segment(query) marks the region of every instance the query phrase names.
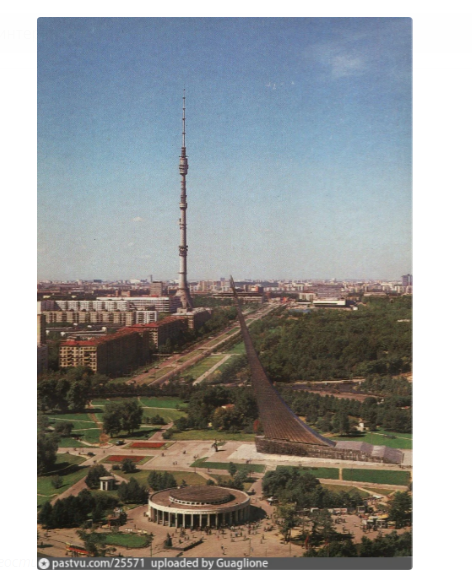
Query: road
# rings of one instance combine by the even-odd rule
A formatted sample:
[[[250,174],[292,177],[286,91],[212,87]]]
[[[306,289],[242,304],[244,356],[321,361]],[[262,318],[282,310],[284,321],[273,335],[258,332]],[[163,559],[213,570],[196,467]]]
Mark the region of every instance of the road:
[[[213,353],[217,352],[220,346],[237,337],[240,333],[239,324],[233,322],[222,331],[211,338],[206,338],[192,347],[188,352],[171,356],[146,372],[138,374],[127,381],[127,384],[136,384],[141,385],[146,384],[150,386],[161,385],[172,377],[178,374],[183,374],[186,370]],[[260,319],[265,317],[272,311],[280,306],[277,304],[268,304],[263,306],[247,318],[248,326]],[[228,334],[233,328],[237,329],[232,334]],[[172,369],[164,373],[164,370],[170,368]],[[185,358],[185,362],[178,362]],[[162,370],[162,375],[158,374]]]

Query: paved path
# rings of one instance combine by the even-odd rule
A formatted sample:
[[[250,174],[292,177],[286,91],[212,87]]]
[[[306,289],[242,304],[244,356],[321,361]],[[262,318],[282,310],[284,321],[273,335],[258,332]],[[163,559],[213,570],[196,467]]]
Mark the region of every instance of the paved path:
[[[210,375],[218,368],[229,359],[233,356],[231,354],[227,354],[217,363],[205,372],[199,377],[194,381],[193,385],[196,385],[200,383]]]

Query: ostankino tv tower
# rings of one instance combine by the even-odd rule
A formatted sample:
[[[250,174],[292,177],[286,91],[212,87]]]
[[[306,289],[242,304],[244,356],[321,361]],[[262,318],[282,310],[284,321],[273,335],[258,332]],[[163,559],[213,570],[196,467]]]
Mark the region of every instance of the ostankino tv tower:
[[[185,134],[185,91],[184,89],[183,102],[183,115],[182,119],[183,123],[182,141],[182,145],[179,166],[179,170],[181,177],[181,187],[180,208],[181,214],[179,222],[180,226],[180,237],[179,254],[180,258],[179,285],[177,295],[181,300],[183,308],[188,310],[193,308],[187,281],[187,255],[188,247],[187,243],[186,222],[187,196],[186,198],[186,177],[188,170],[188,161],[186,153]]]

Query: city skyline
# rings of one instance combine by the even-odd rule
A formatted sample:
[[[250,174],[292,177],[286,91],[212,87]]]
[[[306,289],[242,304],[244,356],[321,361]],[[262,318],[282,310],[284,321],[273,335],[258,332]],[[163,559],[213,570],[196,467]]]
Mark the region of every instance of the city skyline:
[[[191,171],[188,183],[188,280],[210,279],[212,275],[275,279],[353,279],[396,280],[411,270],[411,20],[403,18],[292,18],[48,19],[38,20],[38,277],[43,280],[147,278],[151,272],[158,281],[178,278],[180,109],[183,85],[187,96],[187,145]]]

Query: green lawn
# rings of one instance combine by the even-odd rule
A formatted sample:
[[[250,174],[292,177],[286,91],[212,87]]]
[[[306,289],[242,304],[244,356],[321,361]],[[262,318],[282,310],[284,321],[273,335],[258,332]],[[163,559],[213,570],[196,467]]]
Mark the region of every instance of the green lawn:
[[[145,440],[152,436],[155,432],[159,430],[159,427],[153,426],[141,426],[141,428],[133,431],[129,434],[125,431],[121,431],[118,435],[114,436],[110,439],[110,442],[115,442],[119,438],[124,439],[128,439]]]
[[[73,430],[80,430],[98,428],[95,422],[91,420],[85,421],[87,420],[67,420],[67,422],[71,422],[73,425]],[[56,418],[49,418],[52,425],[56,425],[56,423],[63,421],[60,417]]]
[[[103,422],[104,409],[95,409],[94,414],[95,416],[99,422]]]
[[[60,465],[60,468],[65,468],[71,465],[79,465],[83,463],[88,458],[85,456],[72,454],[68,453],[62,454],[56,454],[56,466]]]
[[[245,354],[246,351],[245,350],[244,342],[241,341],[228,350],[227,353],[240,355],[241,354]]]
[[[201,361],[195,365],[191,367],[185,372],[185,376],[190,377],[195,380],[220,361],[222,360],[223,356],[221,355],[212,355],[205,358]]]
[[[148,462],[154,457],[152,456],[146,456],[141,460],[139,462],[135,462],[131,457],[136,456],[142,456],[136,453],[134,453],[129,455],[132,461],[136,463],[137,466],[142,465]],[[100,460],[100,464],[105,464],[103,463],[114,465],[119,464],[120,466],[123,462],[112,461],[114,460],[109,460],[109,458],[114,455],[110,455],[105,458]],[[129,477],[134,476],[134,474],[130,474],[128,475],[124,475]],[[138,450],[140,449],[135,449]]]
[[[42,506],[44,504],[52,499],[53,495],[49,496],[48,496],[37,494],[37,509],[39,510]]]
[[[106,533],[105,544],[113,546],[120,546],[132,548],[140,548],[148,546],[150,543],[150,539],[142,535],[137,534],[127,533],[118,532],[118,533]]]
[[[249,442],[254,441],[255,434],[221,432],[211,429],[206,429],[204,430],[188,430],[181,432],[176,432],[172,434],[172,439],[175,440],[232,440]]]
[[[395,436],[395,438],[388,438],[387,436],[377,433],[368,432],[364,436],[356,437],[348,437],[344,436],[337,438],[338,440],[357,441],[365,442],[369,444],[382,446],[384,445],[392,448],[405,449],[412,449],[412,442],[411,435],[405,434],[401,434],[392,432],[390,435]]]
[[[95,428],[91,429],[85,429],[81,431],[80,430],[81,439],[87,442],[98,444],[100,439],[100,435],[102,434],[102,430],[98,428]]]
[[[52,475],[37,477],[37,493],[49,497],[62,493],[87,475],[89,469],[84,467],[71,467],[76,469],[71,472],[58,472],[57,474],[63,478],[64,483],[60,488],[56,489],[52,486],[51,481]]]
[[[351,481],[366,482],[381,484],[396,485],[408,485],[410,482],[410,473],[406,471],[378,470],[362,469],[343,469],[343,480]]]
[[[193,467],[200,468],[219,469],[228,470],[230,463],[216,462],[210,462],[205,459],[198,459],[190,466]],[[237,470],[244,470],[248,472],[265,473],[265,465],[257,464],[235,464]]]
[[[217,378],[218,374],[224,371],[226,367],[230,364],[234,355],[231,355],[229,359],[228,359],[220,366],[209,376],[207,377],[207,381],[210,382]]]
[[[313,474],[318,478],[322,478],[339,480],[339,468],[324,467],[308,468],[301,467],[297,467],[304,472]],[[276,469],[285,468],[298,468],[286,465],[279,465]]]
[[[91,421],[91,420],[88,413],[80,412],[82,413],[58,413],[47,417],[52,417],[56,419],[59,419],[67,421],[76,421],[80,420],[87,421]]]
[[[373,487],[368,487],[369,491],[371,491],[381,495],[389,495],[395,491],[391,489],[384,489]]]
[[[364,498],[368,496],[368,492],[360,488],[341,485],[336,485],[323,483],[322,486],[323,488],[333,492],[345,492],[351,495],[357,494]]]
[[[167,472],[172,475],[173,475],[179,486],[184,479],[188,486],[201,485],[205,485],[207,480],[196,472],[182,471],[165,471],[160,469],[156,472]],[[112,471],[116,474],[129,480],[132,477],[136,479],[141,485],[148,487],[148,477],[151,471],[149,470],[142,470],[131,474],[126,474],[121,471]]]
[[[155,371],[149,375],[149,381],[154,379],[158,379],[169,373],[176,370],[175,369],[174,367],[165,367]]]
[[[59,443],[59,447],[62,448],[78,448],[82,447],[91,448],[97,448],[94,446],[90,446],[82,442],[81,441],[71,437],[67,437],[69,438],[61,438]]]
[[[163,418],[167,423],[172,422],[178,419],[183,417],[187,417],[187,413],[179,410],[167,408],[154,408],[155,413]],[[146,412],[146,410],[143,411]]]
[[[177,409],[178,407],[185,406],[186,402],[177,397],[163,396],[161,397],[140,397],[139,400],[142,405],[146,407],[163,408]]]

